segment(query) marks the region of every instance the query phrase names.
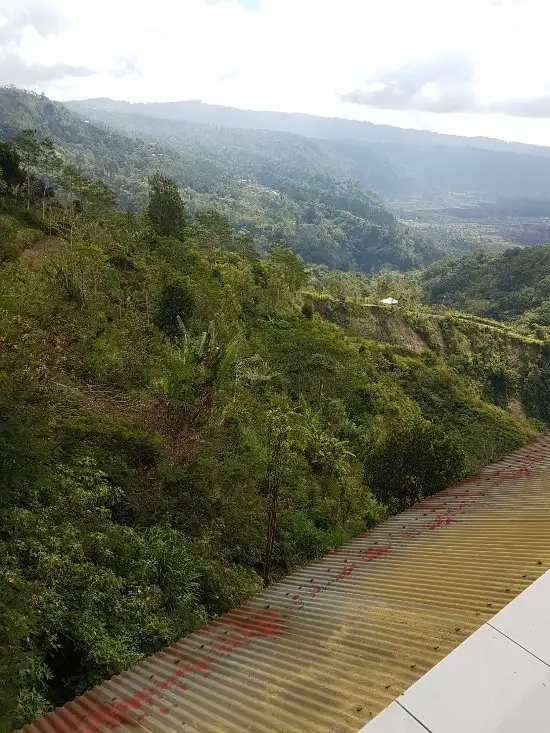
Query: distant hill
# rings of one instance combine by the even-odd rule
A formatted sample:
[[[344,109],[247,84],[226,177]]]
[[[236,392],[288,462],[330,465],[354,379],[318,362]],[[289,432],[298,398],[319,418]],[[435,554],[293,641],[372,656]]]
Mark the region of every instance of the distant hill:
[[[386,196],[402,196],[450,193],[471,193],[501,195],[550,192],[550,148],[513,143],[485,138],[472,138],[443,135],[426,131],[409,130],[359,121],[272,112],[257,112],[204,104],[198,101],[166,103],[130,103],[101,98],[68,103],[70,107],[98,119],[107,119],[112,123],[126,125],[122,118],[146,118],[166,121],[207,124],[218,129],[228,127],[243,130],[263,130],[284,132],[321,140],[324,153],[336,159],[347,172],[361,183]]]
[[[491,138],[456,136],[347,119],[323,117],[306,114],[247,110],[203,103],[197,100],[159,103],[133,103],[102,98],[69,102],[69,106],[102,109],[166,119],[181,120],[247,129],[261,129],[287,132],[322,139],[351,140],[387,144],[406,144],[430,146],[469,147],[506,152],[523,153],[550,157],[550,147],[530,145]]]
[[[405,270],[431,263],[446,252],[444,239],[428,239],[421,233],[397,220],[377,195],[352,178],[346,165],[324,148],[321,142],[294,135],[256,131],[214,130],[212,126],[155,120],[148,118],[112,119],[109,112],[102,120],[88,112],[84,116],[43,96],[8,87],[0,89],[0,138],[9,138],[25,127],[35,127],[41,134],[50,135],[71,161],[93,176],[108,181],[128,207],[138,208],[147,201],[147,175],[158,168],[178,182],[192,210],[214,209],[225,215],[236,229],[248,230],[264,251],[278,240],[283,240],[307,261],[342,269],[376,270],[385,265]]]

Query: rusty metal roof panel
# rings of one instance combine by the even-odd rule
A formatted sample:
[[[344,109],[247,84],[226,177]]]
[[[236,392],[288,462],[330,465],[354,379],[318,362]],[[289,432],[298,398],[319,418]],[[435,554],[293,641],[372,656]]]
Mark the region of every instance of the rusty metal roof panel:
[[[477,474],[420,503],[268,589],[241,606],[25,728],[25,733],[99,733],[110,729],[159,733],[348,733],[361,728],[550,567],[550,437],[543,437]]]

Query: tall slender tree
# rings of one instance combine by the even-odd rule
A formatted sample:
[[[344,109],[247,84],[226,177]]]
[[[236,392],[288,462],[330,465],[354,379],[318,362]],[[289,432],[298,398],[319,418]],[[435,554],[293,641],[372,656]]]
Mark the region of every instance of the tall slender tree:
[[[20,165],[21,160],[18,151],[12,143],[0,141],[0,177],[10,190],[21,184],[24,178]]]
[[[153,228],[158,235],[180,237],[183,233],[188,222],[188,217],[175,181],[160,173],[156,173],[149,178],[150,192],[149,196],[148,215]]]
[[[13,143],[20,157],[25,174],[26,182],[26,189],[27,209],[30,209],[31,195],[31,177],[48,161],[52,161],[55,155],[53,143],[51,139],[47,137],[41,138],[35,129],[24,129],[18,137],[14,139]]]

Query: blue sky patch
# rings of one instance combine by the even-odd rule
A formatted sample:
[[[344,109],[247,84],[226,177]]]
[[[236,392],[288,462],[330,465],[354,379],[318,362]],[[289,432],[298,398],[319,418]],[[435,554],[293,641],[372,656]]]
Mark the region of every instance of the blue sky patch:
[[[248,9],[252,11],[256,11],[260,8],[262,0],[237,0],[240,4],[244,6]],[[207,3],[213,5],[221,0],[206,0]]]

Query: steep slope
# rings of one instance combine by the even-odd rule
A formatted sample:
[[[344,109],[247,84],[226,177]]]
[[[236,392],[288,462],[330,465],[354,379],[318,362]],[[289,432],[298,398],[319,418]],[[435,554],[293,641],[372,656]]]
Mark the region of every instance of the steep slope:
[[[345,303],[324,297],[309,297],[310,309],[343,328],[350,336],[367,338],[405,348],[410,354],[421,354],[430,351],[445,359],[457,372],[474,384],[478,393],[484,399],[522,415],[528,415],[544,422],[550,422],[550,351],[546,340],[523,334],[500,322],[477,318],[459,312],[431,313],[426,310],[395,309],[376,305]],[[434,392],[425,404],[425,410],[437,414],[439,398]]]
[[[41,135],[50,136],[56,145],[64,150],[69,161],[96,178],[104,180],[116,190],[124,204],[135,208],[145,205],[147,198],[147,174],[161,165],[167,175],[176,176],[182,186],[188,186],[196,190],[206,190],[211,179],[221,175],[221,171],[208,165],[192,156],[184,157],[159,145],[123,135],[101,124],[94,123],[84,117],[69,110],[63,105],[46,97],[10,87],[0,87],[0,139],[9,139],[16,136],[23,128],[34,128]]]
[[[0,639],[0,689],[8,691],[13,723],[35,716],[180,637],[259,589],[272,481],[281,491],[273,571],[276,577],[362,531],[385,513],[371,491],[394,510],[442,487],[535,434],[527,419],[495,406],[442,355],[355,336],[318,315],[301,314],[300,297],[292,292],[296,264],[273,257],[264,264],[209,246],[144,236],[141,222],[115,219],[99,223],[90,242],[81,234],[76,252],[67,242],[40,241],[41,260],[23,256],[0,266],[0,295],[9,308],[0,312],[0,458],[6,467],[1,495],[3,530],[0,540],[0,574],[5,579],[0,610],[8,613],[9,651]],[[175,308],[186,298],[185,338],[169,340]]]
[[[516,411],[499,390],[482,390],[475,367],[501,358],[495,341],[455,363],[456,348],[441,349],[417,328],[416,343],[338,321],[331,312],[314,311],[305,293],[310,281],[306,265],[281,244],[259,259],[251,247],[243,252],[220,236],[216,218],[190,221],[173,185],[155,192],[155,206],[135,214],[113,210],[112,202],[100,197],[93,206],[55,188],[51,205],[42,210],[40,196],[29,196],[29,211],[16,185],[0,187],[0,558],[0,627],[0,699],[0,729],[10,730],[139,661],[234,606],[267,583],[356,536],[389,514],[433,493],[534,436],[541,426],[528,417],[546,418],[550,377],[544,345],[520,351],[532,366],[532,400]],[[168,237],[164,224],[181,223]]]

